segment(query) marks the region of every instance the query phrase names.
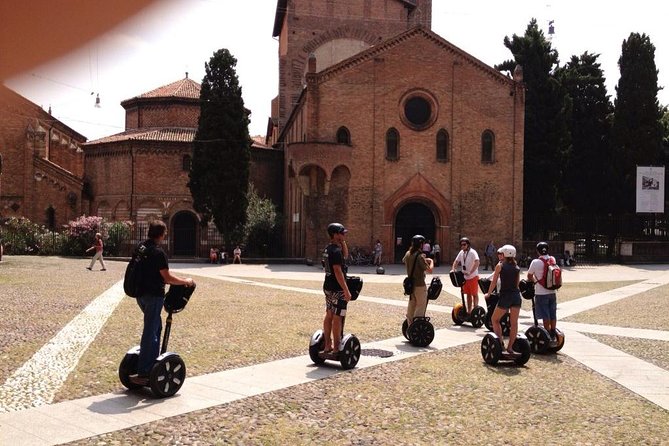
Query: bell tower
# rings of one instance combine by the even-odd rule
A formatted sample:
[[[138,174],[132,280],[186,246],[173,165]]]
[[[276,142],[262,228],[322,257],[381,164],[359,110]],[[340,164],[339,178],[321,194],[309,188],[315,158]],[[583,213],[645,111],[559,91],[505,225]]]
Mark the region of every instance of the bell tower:
[[[272,120],[280,132],[302,93],[309,55],[315,55],[317,72],[348,58],[382,41],[416,26],[431,28],[432,0],[277,0],[273,36],[279,40],[279,94],[272,102]]]

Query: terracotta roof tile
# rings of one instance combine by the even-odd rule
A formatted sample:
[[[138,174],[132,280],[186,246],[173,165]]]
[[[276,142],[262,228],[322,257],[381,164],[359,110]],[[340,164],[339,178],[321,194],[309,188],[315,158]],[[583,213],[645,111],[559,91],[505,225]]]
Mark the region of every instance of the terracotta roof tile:
[[[174,97],[195,99],[199,99],[201,86],[200,84],[186,77],[186,78],[180,80],[164,86],[155,89],[137,96],[136,98],[146,98],[169,97]]]
[[[143,129],[128,131],[94,140],[84,144],[89,145],[129,141],[144,141],[167,142],[193,142],[196,132],[196,128],[158,128],[156,129]]]

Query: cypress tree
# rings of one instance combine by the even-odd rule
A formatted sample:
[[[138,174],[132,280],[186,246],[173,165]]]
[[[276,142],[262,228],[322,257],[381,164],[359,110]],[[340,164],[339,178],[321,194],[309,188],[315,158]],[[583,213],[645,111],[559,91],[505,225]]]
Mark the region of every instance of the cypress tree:
[[[610,160],[610,128],[613,109],[606,89],[604,76],[600,65],[597,61],[599,55],[586,52],[579,57],[573,55],[569,63],[557,71],[556,75],[570,97],[572,104],[572,112],[569,124],[571,139],[571,144],[565,158],[563,177],[560,190],[566,210],[572,213],[586,216],[605,215],[612,211],[614,200],[610,193],[612,185],[613,172]]]
[[[205,64],[206,73],[202,82],[200,97],[201,109],[194,144],[194,149],[188,185],[191,191],[194,209],[200,213],[205,221],[213,220],[217,228],[223,235],[228,247],[242,240],[232,240],[233,234],[242,232],[246,219],[251,139],[248,132],[249,112],[244,106],[241,87],[235,70],[236,60],[227,49],[220,49],[214,53],[209,62]]]
[[[620,77],[616,90],[617,94],[614,104],[615,109],[612,130],[612,152],[614,156],[619,186],[617,211],[621,213],[635,213],[636,169],[636,165],[659,165],[664,161],[662,150],[662,110],[657,99],[658,87],[658,75],[654,58],[655,48],[646,34],[631,33],[627,40],[623,41],[621,55],[619,59]]]
[[[558,66],[558,55],[537,25],[536,19],[532,19],[523,36],[505,37],[504,44],[513,54],[514,59],[506,61],[494,68],[512,72],[517,63],[522,66],[527,91],[525,105],[524,178],[524,218],[526,231],[532,221],[541,216],[554,215],[558,210],[558,187],[561,176],[561,168],[564,154],[569,144],[569,135],[567,120],[570,110],[570,101],[559,83],[553,76],[553,72]]]

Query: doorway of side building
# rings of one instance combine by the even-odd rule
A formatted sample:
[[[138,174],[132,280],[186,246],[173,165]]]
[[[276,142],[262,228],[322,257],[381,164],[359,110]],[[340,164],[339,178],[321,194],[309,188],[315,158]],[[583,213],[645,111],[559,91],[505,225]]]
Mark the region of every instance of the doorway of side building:
[[[173,218],[171,237],[174,256],[183,257],[196,257],[196,240],[197,220],[194,214],[187,211],[183,211],[176,214]]]
[[[396,263],[399,263],[410,246],[413,236],[419,234],[424,236],[428,240],[434,241],[435,235],[435,218],[433,213],[426,205],[416,202],[412,202],[405,205],[398,211],[395,221],[394,258]]]

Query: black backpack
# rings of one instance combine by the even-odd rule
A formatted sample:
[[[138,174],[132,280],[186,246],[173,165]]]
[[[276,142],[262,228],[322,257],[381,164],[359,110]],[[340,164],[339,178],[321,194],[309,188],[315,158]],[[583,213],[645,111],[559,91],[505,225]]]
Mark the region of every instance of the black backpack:
[[[123,285],[124,291],[127,296],[134,298],[140,297],[141,296],[144,278],[144,271],[151,248],[142,243],[140,243],[135,249],[131,258],[126,268]]]

